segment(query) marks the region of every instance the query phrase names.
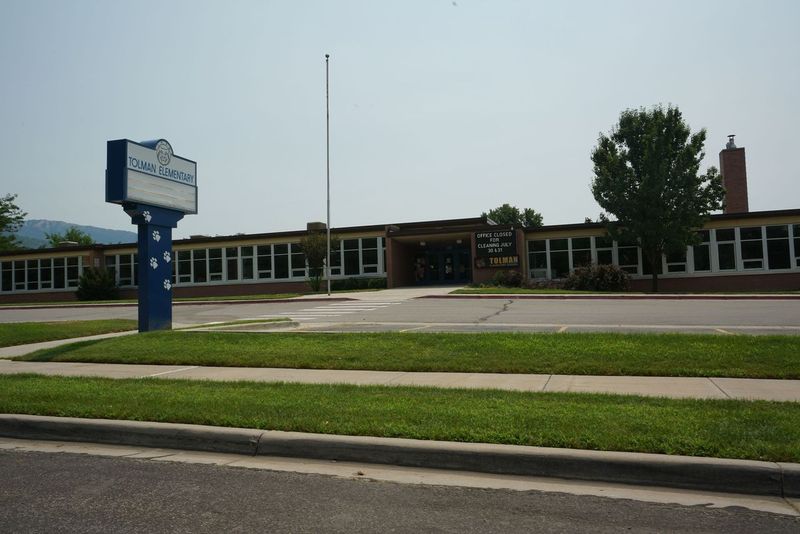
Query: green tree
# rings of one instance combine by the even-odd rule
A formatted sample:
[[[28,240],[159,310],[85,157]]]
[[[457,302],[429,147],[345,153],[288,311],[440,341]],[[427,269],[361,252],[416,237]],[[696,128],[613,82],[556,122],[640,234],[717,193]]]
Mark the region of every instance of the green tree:
[[[79,245],[90,245],[95,243],[91,236],[72,225],[64,234],[54,233],[46,233],[45,236],[52,247],[57,247],[61,243],[67,241],[76,243]]]
[[[540,227],[543,223],[542,215],[531,208],[519,209],[506,203],[481,215],[484,219],[488,219],[498,224],[507,225],[511,225],[519,227]]]
[[[77,298],[82,301],[97,300],[115,300],[119,298],[119,289],[112,273],[106,269],[98,269],[91,267],[87,267],[83,272],[80,278],[78,287],[76,293]]]
[[[300,240],[300,245],[305,255],[309,271],[309,276],[308,281],[312,291],[316,292],[320,290],[321,283],[324,276],[324,268],[327,257],[327,234],[323,232],[318,232],[312,231]],[[339,239],[331,236],[331,249],[338,248]]]
[[[14,235],[19,229],[22,224],[27,213],[23,212],[14,202],[17,196],[16,194],[7,194],[0,198],[0,250],[11,250],[21,248],[21,245]]]
[[[721,209],[724,193],[720,177],[715,167],[708,168],[704,174],[698,174],[704,155],[703,148],[706,137],[705,128],[692,135],[678,108],[657,106],[651,109],[626,110],[622,112],[618,123],[608,135],[601,134],[591,156],[595,168],[591,187],[595,200],[608,213],[600,214],[611,236],[617,239],[632,239],[637,241],[652,271],[652,292],[658,292],[658,273],[663,253],[677,252],[694,243],[697,238],[696,230],[701,227],[713,211]],[[612,221],[607,214],[614,216]]]

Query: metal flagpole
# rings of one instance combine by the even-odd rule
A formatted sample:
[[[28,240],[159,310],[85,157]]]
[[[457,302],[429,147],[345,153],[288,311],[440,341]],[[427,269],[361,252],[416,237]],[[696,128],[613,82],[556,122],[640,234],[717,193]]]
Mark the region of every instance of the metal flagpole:
[[[327,293],[329,297],[331,294],[331,241],[330,218],[330,136],[329,95],[329,59],[330,55],[325,53],[326,69],[326,170],[327,192],[327,219],[326,223],[327,237],[327,254],[326,265]]]

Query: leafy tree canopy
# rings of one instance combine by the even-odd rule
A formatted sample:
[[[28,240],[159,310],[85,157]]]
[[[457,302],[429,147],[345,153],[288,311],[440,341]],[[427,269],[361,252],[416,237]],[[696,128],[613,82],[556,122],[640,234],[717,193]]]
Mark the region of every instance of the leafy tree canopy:
[[[61,243],[66,241],[70,242],[74,242],[80,245],[89,245],[94,244],[93,238],[86,233],[73,226],[69,228],[64,234],[54,233],[46,233],[45,236],[51,247],[57,247]]]
[[[712,211],[721,209],[724,194],[721,179],[715,167],[709,167],[703,175],[699,173],[706,133],[705,128],[692,135],[678,108],[657,106],[651,109],[626,110],[622,112],[618,123],[608,135],[601,134],[591,156],[595,168],[591,188],[595,199],[607,214],[600,215],[614,239],[635,239],[639,244],[653,272],[653,292],[658,290],[658,274],[662,253],[682,250],[696,241],[696,230],[702,226]]]
[[[481,216],[485,219],[489,219],[497,224],[530,227],[540,227],[543,223],[542,215],[531,208],[526,208],[522,210],[506,203],[494,209],[490,209],[488,213],[484,212]]]
[[[319,291],[324,272],[324,268],[327,257],[327,233],[312,231],[300,240],[300,245],[305,255],[309,270],[309,284],[313,291]],[[331,238],[331,249],[337,249],[339,245],[339,239],[333,236]]]
[[[17,232],[22,224],[27,213],[23,212],[14,202],[17,196],[16,194],[7,194],[0,198],[0,250],[9,250],[21,248],[21,245],[13,234]]]

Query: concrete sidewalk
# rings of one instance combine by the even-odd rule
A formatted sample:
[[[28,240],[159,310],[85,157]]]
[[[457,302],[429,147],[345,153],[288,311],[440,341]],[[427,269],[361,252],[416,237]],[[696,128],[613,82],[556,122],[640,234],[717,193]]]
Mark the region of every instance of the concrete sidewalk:
[[[24,362],[0,360],[0,374],[32,373],[59,376],[87,376],[117,378],[156,378],[227,381],[286,382],[321,384],[343,384],[397,386],[424,386],[446,388],[491,389],[514,391],[602,393],[678,398],[723,399],[731,398],[740,399],[800,402],[800,380],[676,377],[600,376],[535,374],[460,373],[380,371],[218,367],[78,363],[56,362]]]

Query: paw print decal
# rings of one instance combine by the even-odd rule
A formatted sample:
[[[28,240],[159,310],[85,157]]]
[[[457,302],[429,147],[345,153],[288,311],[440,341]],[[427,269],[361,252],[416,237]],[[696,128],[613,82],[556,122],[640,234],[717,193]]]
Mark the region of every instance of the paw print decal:
[[[158,230],[154,230],[152,233],[153,240],[157,242],[159,242],[161,238],[160,234]]]
[[[172,285],[170,280],[169,279],[165,279],[163,283],[163,286],[166,291],[172,290],[171,289]]]
[[[156,258],[155,257],[151,257],[150,260],[150,265],[154,270],[158,268],[158,262]]]
[[[163,258],[166,263],[169,263],[171,260],[171,255],[169,251],[165,251],[163,254]]]
[[[151,221],[152,217],[149,211],[144,211],[143,214],[143,216],[146,222],[148,223]]]

